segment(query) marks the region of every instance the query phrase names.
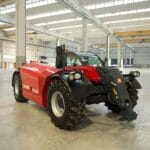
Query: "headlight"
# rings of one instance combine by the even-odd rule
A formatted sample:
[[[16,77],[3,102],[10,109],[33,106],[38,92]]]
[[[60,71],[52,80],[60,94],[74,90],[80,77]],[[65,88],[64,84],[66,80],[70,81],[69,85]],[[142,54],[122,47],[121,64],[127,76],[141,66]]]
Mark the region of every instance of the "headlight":
[[[70,81],[75,80],[79,80],[81,78],[81,74],[79,73],[74,72],[70,72],[68,76],[69,80],[72,80]]]
[[[75,73],[74,76],[75,79],[77,80],[81,78],[81,74],[77,73]]]
[[[71,72],[69,75],[69,80],[74,80],[74,76]]]
[[[133,75],[136,76],[137,76],[137,72],[134,72]]]
[[[140,76],[140,72],[138,71],[133,71],[135,72],[131,72],[129,73],[135,77],[139,77]]]
[[[140,76],[140,72],[139,71],[135,71],[134,74],[135,77],[139,77]]]

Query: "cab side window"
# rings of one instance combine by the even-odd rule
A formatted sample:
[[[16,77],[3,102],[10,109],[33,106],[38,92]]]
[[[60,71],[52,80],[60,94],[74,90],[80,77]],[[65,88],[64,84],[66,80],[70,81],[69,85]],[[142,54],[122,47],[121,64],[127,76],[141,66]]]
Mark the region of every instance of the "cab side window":
[[[76,55],[71,53],[72,54],[68,54],[67,57],[67,66],[81,66],[81,63],[79,59]]]

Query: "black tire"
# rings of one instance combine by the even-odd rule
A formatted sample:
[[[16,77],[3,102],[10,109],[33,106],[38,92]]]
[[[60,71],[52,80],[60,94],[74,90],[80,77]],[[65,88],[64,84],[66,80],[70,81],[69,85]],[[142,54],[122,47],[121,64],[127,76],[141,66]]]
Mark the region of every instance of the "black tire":
[[[112,103],[108,101],[105,101],[105,106],[114,113],[120,113],[121,111],[121,110],[117,105]]]
[[[69,130],[73,129],[79,125],[83,119],[85,115],[85,100],[83,99],[78,99],[72,96],[72,95],[69,91],[65,84],[61,81],[60,80],[56,80],[50,85],[48,93],[48,112],[50,116],[52,121],[55,125],[55,126],[60,128],[63,129]],[[55,112],[53,111],[55,110],[53,104],[53,96],[57,93],[61,94],[63,100],[64,110],[64,111],[61,116],[57,116]],[[60,97],[59,98],[60,100]]]
[[[132,87],[129,83],[126,83],[127,89],[129,95],[131,100],[129,106],[130,104],[130,108],[132,108],[132,109],[136,106],[138,98],[138,91]],[[117,104],[112,103],[108,101],[106,101],[105,103],[105,107],[106,105],[110,111],[111,109],[113,113],[120,113],[121,112],[121,108],[119,108]]]
[[[24,97],[22,93],[22,84],[20,76],[20,74],[16,74],[14,77],[13,84],[13,90],[14,96],[17,102],[23,103],[21,102],[26,102],[29,101],[25,98]]]
[[[131,99],[132,103],[132,108],[134,108],[136,106],[138,98],[139,98],[138,95],[138,91],[134,88],[128,83],[127,86],[127,90]]]

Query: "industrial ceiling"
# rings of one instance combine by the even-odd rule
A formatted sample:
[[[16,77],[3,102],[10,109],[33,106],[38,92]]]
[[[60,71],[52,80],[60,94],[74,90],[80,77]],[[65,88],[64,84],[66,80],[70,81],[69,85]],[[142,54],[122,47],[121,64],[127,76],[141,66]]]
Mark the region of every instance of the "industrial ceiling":
[[[118,37],[133,48],[140,47],[150,47],[150,0],[79,0],[79,4],[85,8],[89,11],[109,29],[114,35]],[[56,0],[26,0],[26,19],[28,24],[44,29],[45,33],[48,32],[65,37],[72,39],[75,41],[80,41],[82,37],[82,17],[77,13],[72,10],[66,5],[64,5]],[[89,22],[88,23],[88,39],[89,45],[95,45],[101,48],[105,47],[106,39],[106,34],[99,28]],[[8,18],[12,18],[15,20],[15,0],[0,0],[0,15]],[[4,32],[6,37],[10,38],[14,38],[15,34],[15,25],[9,24],[1,20],[0,24],[0,28],[2,32]],[[27,38],[36,38],[47,41],[53,41],[53,38],[40,33],[36,34],[32,31],[28,29],[27,32]],[[111,47],[116,45],[116,40],[112,39]]]

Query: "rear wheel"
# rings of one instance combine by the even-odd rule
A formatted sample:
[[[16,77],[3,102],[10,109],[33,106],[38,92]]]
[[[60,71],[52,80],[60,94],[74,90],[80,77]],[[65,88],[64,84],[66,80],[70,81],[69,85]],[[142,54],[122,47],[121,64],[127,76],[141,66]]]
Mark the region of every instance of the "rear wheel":
[[[17,102],[26,102],[29,101],[25,98],[24,97],[22,93],[22,84],[21,79],[19,74],[16,74],[14,78],[13,85],[13,91],[15,98]]]
[[[49,88],[48,95],[48,112],[52,120],[56,127],[58,127],[62,129],[72,129],[76,127],[83,119],[85,114],[85,101],[84,99],[80,99],[73,97],[66,86],[62,81],[56,80],[55,80]]]

